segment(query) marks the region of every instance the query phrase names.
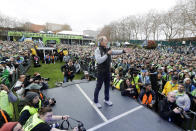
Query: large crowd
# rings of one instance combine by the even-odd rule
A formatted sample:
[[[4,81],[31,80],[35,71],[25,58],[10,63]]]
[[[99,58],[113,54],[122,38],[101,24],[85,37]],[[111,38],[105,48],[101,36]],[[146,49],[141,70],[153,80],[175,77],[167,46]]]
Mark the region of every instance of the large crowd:
[[[173,122],[179,125],[191,116],[188,116],[190,110],[196,111],[196,56],[195,47],[189,46],[171,47],[165,46],[161,46],[153,50],[148,50],[141,48],[131,48],[130,52],[119,56],[112,56],[111,73],[111,82],[110,84],[112,88],[120,91],[123,97],[128,97],[137,101],[141,104],[159,113],[161,117],[169,122]],[[0,116],[0,127],[3,126],[0,131],[10,131],[7,129],[20,128],[30,131],[41,130],[47,131],[53,128],[45,123],[51,120],[67,119],[68,115],[62,116],[53,116],[51,107],[55,104],[55,100],[44,95],[43,90],[48,89],[47,81],[36,71],[32,77],[25,76],[25,74],[19,74],[19,78],[16,83],[12,88],[8,88],[11,80],[10,76],[16,71],[19,64],[25,64],[25,61],[30,60],[30,49],[36,45],[31,43],[15,42],[10,42],[5,41],[0,42],[1,54],[1,62],[0,66],[1,72],[1,77],[6,79],[6,82],[1,82],[0,97],[0,107],[1,111]],[[34,62],[41,60],[48,64],[56,61],[65,62],[65,65],[60,68],[64,76],[64,80],[62,77],[62,81],[66,82],[73,79],[76,73],[80,72],[84,72],[84,79],[90,80],[96,77],[96,62],[94,56],[95,46],[69,45],[59,44],[55,53],[50,52],[46,53],[45,57],[39,57],[34,54],[32,54]],[[18,100],[20,101],[18,105],[20,112],[18,122],[10,122],[14,118],[13,103]],[[122,47],[112,47],[112,49],[122,49]]]

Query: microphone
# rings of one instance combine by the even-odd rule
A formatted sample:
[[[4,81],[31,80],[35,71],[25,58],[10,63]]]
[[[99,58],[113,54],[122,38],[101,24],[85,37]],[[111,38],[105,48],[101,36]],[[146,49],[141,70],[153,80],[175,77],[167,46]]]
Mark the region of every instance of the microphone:
[[[112,50],[110,49],[112,48],[106,48],[106,51],[108,55],[108,51]]]

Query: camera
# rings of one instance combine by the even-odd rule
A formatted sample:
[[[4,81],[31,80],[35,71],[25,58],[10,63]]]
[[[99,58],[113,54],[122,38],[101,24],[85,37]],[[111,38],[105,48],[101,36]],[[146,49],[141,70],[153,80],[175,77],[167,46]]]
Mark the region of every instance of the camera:
[[[86,129],[84,127],[83,123],[79,122],[78,125],[78,131],[86,131]]]
[[[177,108],[180,112],[181,116],[185,118],[186,119],[190,119],[190,116],[188,115],[187,114],[182,107],[177,107]]]
[[[40,78],[45,81],[49,81],[51,79],[49,78],[42,78],[44,77]]]
[[[59,127],[59,129],[68,130],[71,128],[72,130],[73,125],[72,127],[69,121],[70,120],[63,120],[63,121]],[[70,117],[68,118],[71,119],[76,122],[77,122],[78,126],[77,124],[78,130],[79,131],[86,131],[86,128],[85,130],[84,126],[82,122],[77,120]],[[64,127],[64,122],[68,123],[67,124],[67,127]]]
[[[50,106],[54,106],[56,104],[56,100],[53,98],[49,99],[51,100]]]
[[[28,81],[30,80],[31,76],[32,75],[26,75],[26,76],[25,80]]]

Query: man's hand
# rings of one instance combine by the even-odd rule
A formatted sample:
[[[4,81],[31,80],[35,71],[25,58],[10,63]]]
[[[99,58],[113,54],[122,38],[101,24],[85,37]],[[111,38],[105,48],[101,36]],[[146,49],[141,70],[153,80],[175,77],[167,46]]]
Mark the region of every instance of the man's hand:
[[[9,92],[9,90],[7,86],[3,84],[1,84],[3,90],[6,90],[4,91]]]
[[[128,88],[125,90],[129,91],[133,90],[133,88]]]
[[[72,130],[74,131],[78,131],[78,127],[76,127]]]
[[[179,108],[176,107],[173,111],[177,114],[179,114],[181,111],[180,112]]]
[[[110,55],[112,54],[112,50],[110,50],[106,53]]]
[[[66,120],[71,116],[66,115],[64,116],[62,116],[62,120]]]
[[[154,106],[151,104],[148,105],[152,108]]]
[[[65,72],[61,72],[63,73],[64,76],[65,74]]]
[[[127,48],[123,49],[125,53],[128,53],[132,50],[130,48]]]

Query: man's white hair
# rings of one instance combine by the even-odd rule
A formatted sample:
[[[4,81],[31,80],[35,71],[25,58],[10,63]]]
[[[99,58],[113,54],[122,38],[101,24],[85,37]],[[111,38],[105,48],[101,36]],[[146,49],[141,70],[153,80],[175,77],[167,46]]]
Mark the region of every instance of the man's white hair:
[[[174,95],[175,97],[176,93],[175,91],[170,91],[172,92],[169,92],[167,96],[172,95]]]

